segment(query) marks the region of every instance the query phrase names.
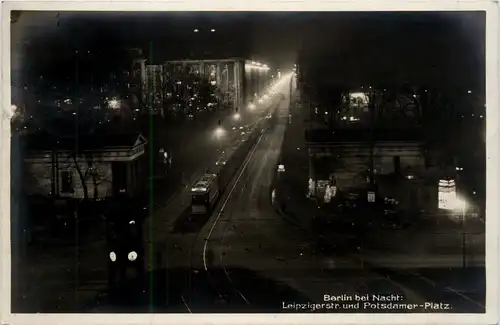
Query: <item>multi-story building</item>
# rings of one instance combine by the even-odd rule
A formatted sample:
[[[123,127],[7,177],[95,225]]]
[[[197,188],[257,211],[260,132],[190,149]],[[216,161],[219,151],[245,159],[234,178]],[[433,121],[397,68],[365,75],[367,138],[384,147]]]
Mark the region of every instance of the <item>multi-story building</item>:
[[[258,62],[235,58],[236,59],[206,60],[182,60],[165,62],[164,67],[164,72],[167,79],[177,80],[186,75],[191,75],[200,77],[216,88],[216,98],[222,103],[234,109],[244,105],[254,99],[255,95],[260,93],[269,84],[270,78],[269,67]],[[172,87],[177,88],[175,85],[183,81],[179,80]]]

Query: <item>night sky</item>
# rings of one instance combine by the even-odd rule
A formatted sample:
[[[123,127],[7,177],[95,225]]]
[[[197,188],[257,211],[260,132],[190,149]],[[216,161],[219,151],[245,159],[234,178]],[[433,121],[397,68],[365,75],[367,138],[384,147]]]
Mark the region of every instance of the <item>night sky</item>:
[[[267,63],[272,67],[289,68],[296,62],[299,53],[310,63],[313,70],[321,71],[317,78],[334,79],[338,82],[359,83],[379,82],[388,83],[408,82],[431,84],[446,84],[454,87],[483,88],[485,69],[485,12],[439,13],[292,13],[222,12],[188,13],[60,12],[24,12],[12,26],[12,59],[13,79],[43,71],[60,70],[61,74],[69,73],[72,62],[71,55],[75,48],[91,49],[105,52],[112,48],[129,47],[140,47],[146,50],[146,55],[152,63],[160,63],[164,60],[185,58],[209,50],[211,57],[245,57]],[[103,56],[103,67],[113,58]],[[200,29],[200,33],[192,33],[195,28]],[[212,28],[216,29],[215,33],[208,32]]]

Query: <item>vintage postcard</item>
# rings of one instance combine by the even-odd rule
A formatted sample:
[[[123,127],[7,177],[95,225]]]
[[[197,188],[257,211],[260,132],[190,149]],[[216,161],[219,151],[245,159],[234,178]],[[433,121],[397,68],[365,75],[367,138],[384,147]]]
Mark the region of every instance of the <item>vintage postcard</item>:
[[[118,323],[167,322],[284,323],[493,323],[497,305],[498,123],[498,7],[487,1],[471,2],[381,3],[375,7],[359,2],[344,4],[307,2],[236,4],[145,3],[3,2],[2,131],[2,197],[3,322],[7,324],[53,322]]]

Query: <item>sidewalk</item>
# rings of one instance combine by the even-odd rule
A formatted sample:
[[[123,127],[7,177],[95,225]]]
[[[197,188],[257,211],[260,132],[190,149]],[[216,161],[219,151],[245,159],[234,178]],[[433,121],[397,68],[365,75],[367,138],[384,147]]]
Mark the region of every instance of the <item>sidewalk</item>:
[[[281,208],[282,216],[307,230],[311,230],[311,221],[315,215],[317,207],[314,202],[306,198],[308,167],[308,154],[303,137],[303,113],[300,109],[299,102],[299,93],[296,91],[292,94],[290,115],[292,113],[292,123],[287,125],[281,151],[281,158],[286,170],[278,179],[278,183],[283,190],[281,198],[283,198]]]

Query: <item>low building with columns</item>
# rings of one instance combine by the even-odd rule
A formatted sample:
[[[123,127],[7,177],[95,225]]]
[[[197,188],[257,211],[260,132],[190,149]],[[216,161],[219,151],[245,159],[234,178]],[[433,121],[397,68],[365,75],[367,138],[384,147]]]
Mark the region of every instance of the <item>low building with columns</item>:
[[[92,199],[108,199],[119,194],[130,196],[140,195],[145,191],[147,184],[147,165],[144,159],[145,147],[148,141],[140,134],[116,134],[87,136],[79,139],[56,139],[46,135],[34,134],[25,136],[20,140],[23,163],[21,182],[22,193],[29,196],[50,197],[61,199],[81,199],[86,196]]]

